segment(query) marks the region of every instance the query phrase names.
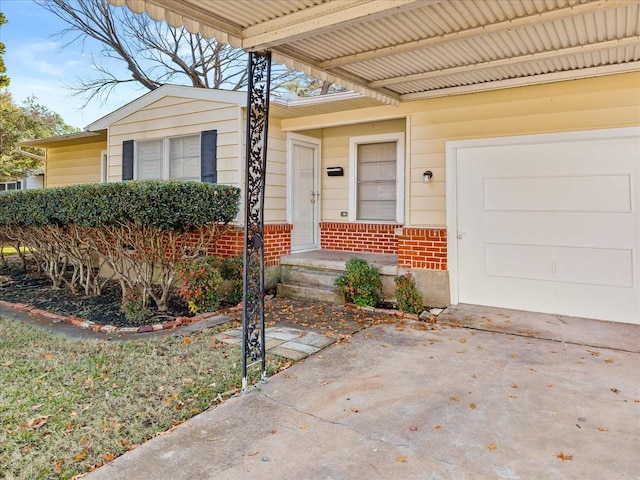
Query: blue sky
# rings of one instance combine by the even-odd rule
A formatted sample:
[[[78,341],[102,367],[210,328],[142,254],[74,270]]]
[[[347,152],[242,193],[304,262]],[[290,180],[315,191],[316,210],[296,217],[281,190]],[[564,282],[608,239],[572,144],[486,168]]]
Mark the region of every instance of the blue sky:
[[[100,49],[98,42],[87,40],[84,44],[77,42],[70,46],[63,48],[73,37],[69,35],[61,38],[54,35],[65,28],[66,24],[50,13],[40,8],[30,0],[0,0],[0,8],[9,22],[0,29],[0,39],[6,45],[5,62],[11,82],[9,89],[16,103],[20,103],[32,94],[36,96],[41,104],[60,114],[67,124],[82,128],[146,92],[144,88],[133,88],[127,85],[117,87],[104,105],[98,100],[94,100],[83,109],[84,98],[72,96],[72,92],[66,85],[77,82],[79,78],[87,79],[96,77],[92,63],[92,54],[98,57]]]

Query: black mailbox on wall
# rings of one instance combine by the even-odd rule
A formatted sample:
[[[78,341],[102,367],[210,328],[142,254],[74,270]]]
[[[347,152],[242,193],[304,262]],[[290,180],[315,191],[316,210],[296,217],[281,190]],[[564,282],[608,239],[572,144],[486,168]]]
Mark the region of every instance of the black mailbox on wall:
[[[332,176],[344,176],[344,172],[342,167],[327,167],[327,175],[331,177]]]

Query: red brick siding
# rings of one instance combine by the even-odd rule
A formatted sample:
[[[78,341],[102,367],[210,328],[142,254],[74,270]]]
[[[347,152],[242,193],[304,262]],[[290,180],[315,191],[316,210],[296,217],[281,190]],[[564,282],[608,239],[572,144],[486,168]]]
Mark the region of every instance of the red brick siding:
[[[321,248],[329,250],[392,254],[398,254],[398,267],[406,269],[416,269],[447,270],[447,229],[427,228],[406,228],[396,224],[341,223],[337,222],[324,222],[320,224],[321,238]],[[400,234],[394,233],[399,229]]]
[[[398,238],[395,233],[395,229],[402,225],[392,224],[345,223],[337,222],[320,222],[321,249],[330,250],[347,251],[391,254],[396,254],[398,250]]]
[[[273,224],[271,225],[265,225],[264,232],[265,266],[275,266],[279,265],[280,257],[291,253],[291,235],[292,225],[288,224]]]
[[[411,228],[403,228],[401,234],[398,238],[398,268],[411,269],[447,270],[447,229]]]
[[[277,266],[280,260],[280,256],[291,253],[291,232],[292,226],[289,224],[270,224],[264,226],[264,246],[265,266]],[[240,227],[233,227],[218,241],[214,249],[208,253],[224,258],[228,256],[238,255],[242,253],[244,248],[244,230]]]

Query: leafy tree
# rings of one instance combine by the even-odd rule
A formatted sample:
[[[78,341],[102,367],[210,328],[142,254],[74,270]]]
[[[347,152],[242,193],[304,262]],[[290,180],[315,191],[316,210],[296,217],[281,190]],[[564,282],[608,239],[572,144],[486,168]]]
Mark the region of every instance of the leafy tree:
[[[68,27],[57,34],[62,37],[72,36],[67,45],[90,38],[102,43],[99,59],[92,59],[99,76],[91,79],[82,79],[75,85],[69,86],[78,94],[84,95],[86,99],[85,105],[94,98],[106,99],[116,86],[125,83],[136,82],[151,91],[165,84],[180,84],[203,88],[221,88],[238,91],[247,85],[247,73],[246,69],[247,55],[244,51],[188,31],[182,27],[176,28],[170,26],[165,22],[156,22],[144,14],[135,14],[127,8],[111,6],[107,0],[35,0],[37,4],[66,22]],[[284,66],[273,66],[272,73],[274,87],[282,79],[291,79],[303,74],[289,73]],[[101,59],[114,60],[125,65],[130,76],[125,78],[117,76]]]
[[[10,81],[9,77],[6,74],[5,76],[6,68],[3,57],[5,53],[5,44],[0,41],[0,88],[6,87],[9,85]],[[4,24],[8,23],[8,22],[4,14],[0,11],[0,30]]]
[[[16,151],[15,146],[17,142],[76,132],[79,130],[68,125],[64,122],[61,116],[39,103],[35,96],[29,97],[21,106],[15,104],[9,91],[0,89],[0,178],[22,178],[40,168],[43,164],[40,160],[23,155]],[[39,149],[32,149],[32,154],[43,155],[43,151]]]

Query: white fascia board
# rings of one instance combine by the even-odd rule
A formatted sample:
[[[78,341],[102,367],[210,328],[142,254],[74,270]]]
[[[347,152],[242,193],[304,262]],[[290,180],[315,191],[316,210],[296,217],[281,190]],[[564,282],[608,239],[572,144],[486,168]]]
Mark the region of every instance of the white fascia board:
[[[246,103],[246,92],[233,91],[203,88],[175,85],[164,85],[156,89],[147,93],[88,125],[85,130],[89,131],[104,130],[114,123],[155,102],[166,96],[174,96],[197,100],[206,100],[210,101],[234,104],[242,104]]]

